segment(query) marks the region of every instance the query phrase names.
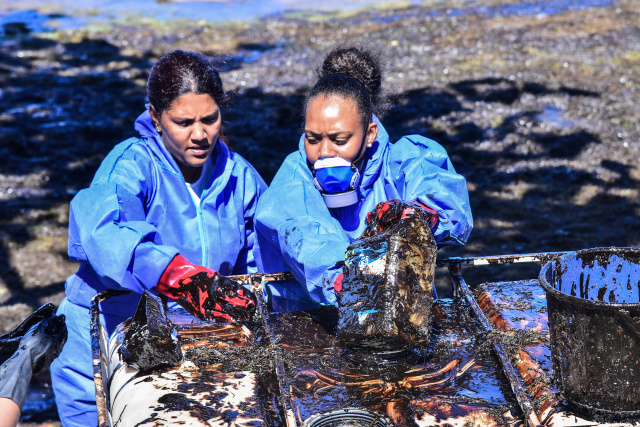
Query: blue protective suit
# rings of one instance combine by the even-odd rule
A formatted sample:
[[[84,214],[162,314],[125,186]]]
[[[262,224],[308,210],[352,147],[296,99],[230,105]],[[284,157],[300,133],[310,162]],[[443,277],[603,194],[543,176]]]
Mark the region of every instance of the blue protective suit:
[[[378,128],[377,141],[366,151],[363,175],[359,188],[359,202],[355,205],[332,209],[327,208],[320,193],[314,186],[304,147],[304,134],[299,141],[299,150],[287,156],[270,186],[259,202],[256,217],[257,244],[256,258],[260,272],[291,271],[298,282],[274,282],[265,291],[274,311],[290,311],[316,307],[322,304],[334,304],[336,300],[333,283],[341,271],[346,249],[351,241],[360,237],[366,227],[365,217],[378,203],[393,199],[416,200],[438,212],[439,222],[434,234],[438,245],[455,244],[464,245],[473,225],[466,182],[463,176],[457,174],[444,148],[434,141],[418,135],[406,136],[390,145],[388,134],[374,115]]]
[[[63,351],[51,366],[53,385],[63,426],[81,426],[98,425],[91,360],[89,310],[91,299],[96,293],[108,289],[127,289],[135,292],[124,297],[112,298],[101,304],[102,321],[110,335],[118,324],[133,315],[142,292],[153,288],[172,258],[179,253],[194,264],[203,265],[226,275],[253,273],[257,271],[252,249],[255,237],[253,219],[258,199],[266,188],[266,184],[252,166],[238,154],[231,152],[223,142],[218,141],[209,160],[213,162],[210,175],[197,205],[191,196],[178,166],[152,125],[147,111],[136,120],[135,128],[141,136],[128,139],[116,146],[102,162],[89,188],[80,191],[71,202],[68,251],[71,260],[80,262],[79,271],[67,279],[65,286],[66,297],[57,312],[66,315],[69,337]]]

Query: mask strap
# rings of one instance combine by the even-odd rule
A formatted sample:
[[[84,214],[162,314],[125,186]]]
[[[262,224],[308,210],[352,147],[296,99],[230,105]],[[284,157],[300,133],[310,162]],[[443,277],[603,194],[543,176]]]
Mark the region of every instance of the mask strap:
[[[324,192],[324,190],[320,184],[315,174],[315,170],[314,168],[313,175],[313,182],[316,189],[321,192]]]
[[[353,176],[350,183],[350,187],[355,190],[359,181],[360,177],[360,168],[362,165],[364,159],[364,155],[366,151],[366,141],[367,133],[370,122],[369,120],[365,129],[365,134],[362,139],[360,149],[360,156],[351,163],[351,167],[354,172]]]

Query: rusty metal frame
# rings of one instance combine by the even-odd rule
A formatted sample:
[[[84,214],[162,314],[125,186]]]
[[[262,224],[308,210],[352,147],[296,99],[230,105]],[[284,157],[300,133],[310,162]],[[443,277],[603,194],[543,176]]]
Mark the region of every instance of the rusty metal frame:
[[[516,254],[471,257],[452,257],[441,259],[436,262],[436,267],[444,267],[452,264],[461,265],[470,265],[474,266],[485,265],[496,265],[520,263],[538,262],[545,263],[550,260],[567,253],[568,252],[542,252],[538,253]]]
[[[284,412],[286,425],[288,427],[297,427],[297,423],[293,409],[293,404],[291,398],[291,388],[286,379],[285,370],[281,348],[278,344],[278,338],[274,332],[270,322],[268,307],[264,299],[264,295],[263,291],[265,283],[272,281],[277,281],[293,279],[294,277],[289,273],[259,274],[248,275],[251,282],[251,288],[258,301],[258,305],[265,329],[266,333],[273,348],[274,364],[280,392],[279,400]]]
[[[275,281],[293,280],[294,276],[288,272],[279,272],[277,273],[258,273],[239,275],[227,276],[232,280],[243,283],[250,283],[252,286],[252,292],[253,290],[253,283],[261,283]],[[261,286],[259,290],[262,290]]]
[[[109,298],[127,294],[132,291],[118,290],[106,290],[93,297],[91,303],[91,324],[90,328],[91,336],[92,361],[96,398],[96,403],[98,415],[98,427],[111,427],[109,412],[110,403],[108,393],[108,384],[106,388],[103,380],[106,376],[102,369],[102,365],[106,367],[106,355],[101,355],[100,348],[100,338],[102,327],[100,320],[100,311],[99,304],[103,301]],[[103,358],[105,363],[101,363]],[[108,339],[106,344],[108,345]]]

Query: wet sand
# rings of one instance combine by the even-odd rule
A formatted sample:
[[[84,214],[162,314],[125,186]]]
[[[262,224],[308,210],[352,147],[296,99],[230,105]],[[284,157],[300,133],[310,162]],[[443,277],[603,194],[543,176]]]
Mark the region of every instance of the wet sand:
[[[146,20],[53,33],[32,33],[17,24],[6,28],[0,43],[0,303],[1,332],[12,329],[25,316],[45,302],[59,303],[63,298],[65,278],[78,267],[66,258],[68,203],[76,192],[88,185],[100,161],[117,142],[134,135],[133,122],[145,107],[144,87],[149,67],[162,53],[176,47],[202,51],[217,61],[233,103],[223,114],[226,131],[234,149],[249,160],[269,183],[287,153],[296,150],[301,122],[300,109],[304,93],[314,82],[314,70],[328,51],[340,43],[359,42],[380,51],[386,70],[384,86],[391,98],[392,109],[382,120],[394,141],[407,134],[419,133],[438,141],[447,149],[458,172],[467,177],[475,226],[466,248],[444,248],[438,256],[465,256],[572,250],[605,246],[640,246],[640,88],[640,15],[633,1],[600,2],[600,7],[578,7],[578,3],[521,3],[469,2],[456,1],[396,10],[372,10],[349,16],[309,16],[299,13],[252,22],[229,24],[185,21],[165,22]],[[536,278],[538,266],[474,267],[464,274],[470,284],[501,279]],[[49,422],[59,425],[53,409],[38,410],[23,426]],[[440,296],[448,296],[448,283],[442,270],[437,278]],[[46,385],[46,374],[37,383]]]

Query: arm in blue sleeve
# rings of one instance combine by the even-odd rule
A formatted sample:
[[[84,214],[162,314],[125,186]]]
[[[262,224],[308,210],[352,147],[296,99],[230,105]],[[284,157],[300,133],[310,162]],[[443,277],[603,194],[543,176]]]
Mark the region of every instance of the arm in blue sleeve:
[[[390,154],[390,160],[395,177],[396,187],[405,200],[415,200],[435,210],[439,216],[439,222],[434,234],[438,246],[443,246],[449,244],[464,245],[473,227],[473,221],[470,207],[468,191],[465,178],[456,172],[445,150],[440,144],[419,135],[412,135],[404,137],[394,144]]]
[[[311,220],[294,220],[290,219],[279,224],[277,233],[285,264],[300,283],[306,283],[307,290],[315,301],[325,304],[333,304],[336,300],[333,284],[336,276],[342,271],[341,267],[349,241],[346,235],[329,231],[318,222]]]
[[[346,249],[349,244],[349,239],[337,220],[331,216],[319,192],[313,187],[310,176],[296,155],[292,155],[286,160],[269,188],[262,197],[259,203],[256,218],[256,228],[260,245],[258,265],[267,272],[289,270],[300,284],[305,285],[310,296],[316,301],[323,304],[334,303],[336,298],[333,289],[333,282],[341,270],[336,264],[343,262]]]
[[[245,171],[245,183],[243,199],[243,214],[245,237],[244,245],[239,254],[233,270],[233,274],[250,274],[258,272],[253,249],[257,241],[254,220],[258,200],[261,195],[266,189],[267,185],[253,168],[247,168]]]
[[[152,178],[143,176],[135,162],[131,161],[116,162],[106,179],[98,177],[104,170],[99,170],[91,186],[79,192],[71,203],[69,241],[69,255],[72,260],[89,262],[105,286],[112,288],[124,288],[140,293],[155,286],[161,274],[178,251],[173,247],[162,245],[161,237],[153,225],[145,221],[144,201],[146,196],[146,180]]]

